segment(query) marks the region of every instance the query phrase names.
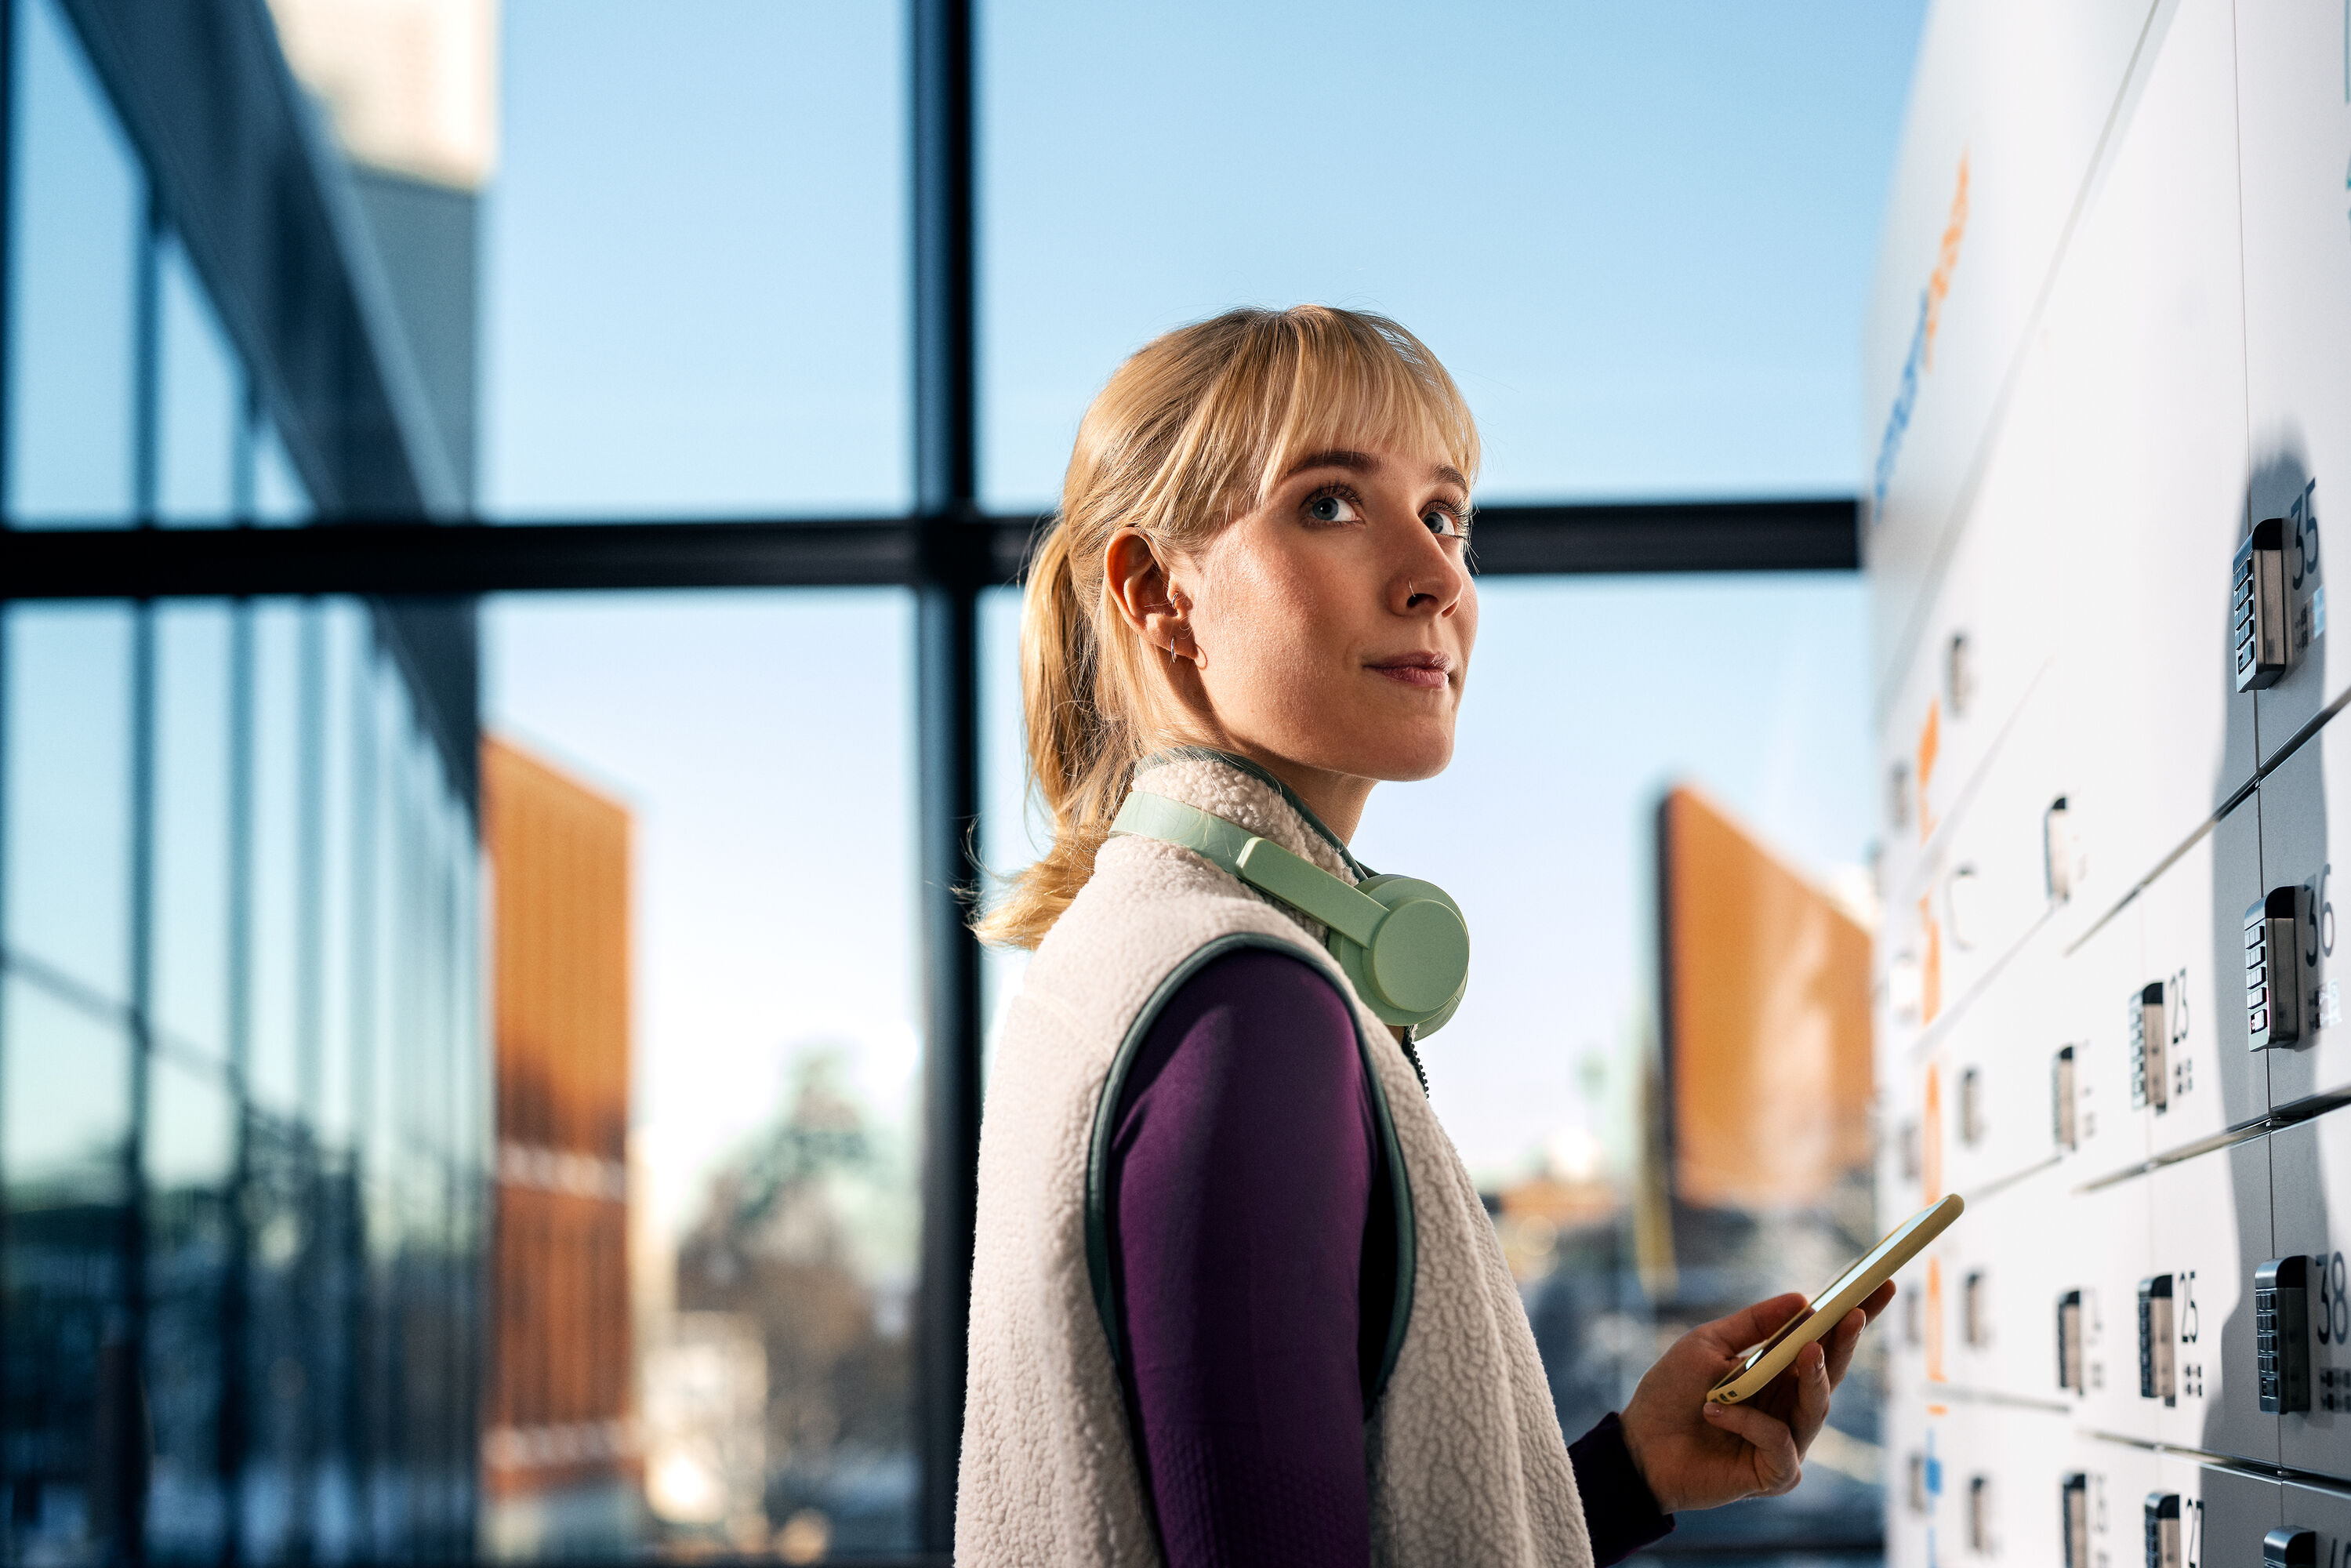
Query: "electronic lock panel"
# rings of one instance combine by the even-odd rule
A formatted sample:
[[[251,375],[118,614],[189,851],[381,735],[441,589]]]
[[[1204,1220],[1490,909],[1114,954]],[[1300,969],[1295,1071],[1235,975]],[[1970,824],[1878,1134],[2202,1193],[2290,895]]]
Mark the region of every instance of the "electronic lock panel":
[[[2136,1028],[2131,1043],[2133,1112],[2145,1123],[2148,1155],[2158,1157],[2261,1118],[2268,1105],[2267,1054],[2248,1049],[2246,987],[2264,972],[2245,945],[2245,911],[2262,894],[2262,837],[2259,813],[2250,801],[2222,820],[2150,884],[2139,897],[2144,978],[2137,997],[2123,1003]]]
[[[2133,1322],[2139,1406],[2154,1421],[2128,1430],[2178,1448],[2273,1464],[2278,1438],[2278,1416],[2263,1407],[2261,1327],[2255,1273],[2271,1254],[2271,1165],[2267,1144],[2258,1138],[2160,1166],[2145,1177],[2151,1233],[2148,1264],[2137,1286]]]
[[[2305,1299],[2300,1334],[2279,1333],[2278,1354],[2283,1362],[2298,1356],[2308,1371],[2302,1407],[2281,1412],[2281,1463],[2291,1469],[2351,1480],[2351,1282],[2343,1260],[2351,1248],[2351,1109],[2338,1109],[2269,1135],[2273,1197],[2272,1256],[2287,1262],[2301,1278]]]
[[[2263,779],[2260,790],[2262,942],[2256,952],[2251,904],[2244,916],[2249,967],[2256,955],[2263,960],[2259,988],[2248,967],[2248,1016],[2265,1026],[2252,1040],[2261,1045],[2272,1108],[2286,1108],[2318,1094],[2351,1089],[2351,1030],[2343,1026],[2342,983],[2331,967],[2336,937],[2333,872],[2334,828],[2340,825],[2351,842],[2351,725],[2338,717]],[[2257,1003],[2267,1001],[2270,1016],[2262,1019]]]
[[[2261,746],[2266,757],[2277,755],[2330,702],[2351,687],[2351,653],[2335,656],[2326,635],[2325,558],[2320,526],[2332,484],[2342,486],[2351,453],[2351,245],[2346,245],[2346,169],[2351,162],[2351,94],[2346,91],[2346,15],[2339,5],[2240,5],[2233,50],[2239,79],[2236,127],[2242,171],[2241,231],[2250,458],[2243,501],[2251,536],[2273,539],[2281,603],[2277,678],[2247,698],[2258,706]]]

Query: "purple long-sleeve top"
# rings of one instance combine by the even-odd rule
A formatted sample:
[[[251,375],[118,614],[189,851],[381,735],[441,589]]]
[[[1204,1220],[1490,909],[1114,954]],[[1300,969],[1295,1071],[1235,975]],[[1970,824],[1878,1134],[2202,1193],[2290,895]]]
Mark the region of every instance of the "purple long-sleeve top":
[[[1170,1568],[1285,1563],[1294,1568],[1362,1568],[1371,1553],[1364,1402],[1386,1342],[1395,1264],[1393,1212],[1369,1084],[1348,1005],[1318,968],[1280,952],[1248,948],[1211,960],[1163,1007],[1129,1069],[1117,1108],[1105,1189],[1125,1392],[1140,1467]],[[1613,1414],[1570,1448],[1598,1564],[1614,1563],[1673,1528],[1636,1471]]]

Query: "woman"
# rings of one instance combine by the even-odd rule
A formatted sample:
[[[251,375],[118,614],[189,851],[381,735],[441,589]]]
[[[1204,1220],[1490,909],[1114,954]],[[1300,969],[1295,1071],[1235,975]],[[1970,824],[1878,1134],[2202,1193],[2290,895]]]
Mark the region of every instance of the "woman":
[[[1309,307],[1234,312],[1164,335],[1120,368],[1081,423],[1058,517],[1035,554],[1026,591],[1021,652],[1029,759],[1054,841],[978,927],[987,940],[1037,949],[994,1058],[982,1136],[966,1434],[958,1496],[958,1563],[1584,1563],[1614,1562],[1671,1528],[1671,1512],[1789,1490],[1860,1334],[1892,1287],[1840,1324],[1761,1400],[1726,1408],[1702,1397],[1733,1359],[1803,1304],[1788,1295],[1690,1332],[1646,1375],[1625,1409],[1569,1448],[1559,1427],[1524,1312],[1476,1190],[1426,1101],[1413,1030],[1449,1017],[1468,954],[1447,899],[1425,883],[1372,882],[1345,849],[1375,780],[1427,779],[1447,766],[1478,615],[1466,552],[1479,438],[1457,387],[1419,341],[1380,317]],[[1415,936],[1334,961],[1325,921],[1349,930],[1371,891]]]

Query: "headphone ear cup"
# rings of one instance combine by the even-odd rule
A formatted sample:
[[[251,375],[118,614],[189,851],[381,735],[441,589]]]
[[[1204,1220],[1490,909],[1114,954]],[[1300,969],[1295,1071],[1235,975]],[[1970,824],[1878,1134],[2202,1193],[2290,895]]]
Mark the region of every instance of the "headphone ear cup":
[[[1329,933],[1328,946],[1367,1006],[1385,1023],[1432,1032],[1450,1019],[1466,989],[1468,958],[1468,934],[1457,904],[1437,885],[1404,875],[1375,875],[1357,884],[1357,889],[1389,909],[1390,915],[1374,931],[1370,945],[1359,944],[1335,931]]]

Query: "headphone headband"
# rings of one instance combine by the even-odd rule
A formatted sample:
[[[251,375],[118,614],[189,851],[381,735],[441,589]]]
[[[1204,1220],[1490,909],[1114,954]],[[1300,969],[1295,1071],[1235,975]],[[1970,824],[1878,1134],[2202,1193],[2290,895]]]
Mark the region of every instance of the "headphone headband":
[[[1403,877],[1374,877],[1353,886],[1288,849],[1223,818],[1167,797],[1131,790],[1111,829],[1113,835],[1147,837],[1185,848],[1327,927],[1327,944],[1365,1002],[1386,1022],[1432,1032],[1450,1018],[1466,986],[1468,947],[1466,927],[1452,899],[1432,884]]]

